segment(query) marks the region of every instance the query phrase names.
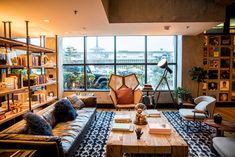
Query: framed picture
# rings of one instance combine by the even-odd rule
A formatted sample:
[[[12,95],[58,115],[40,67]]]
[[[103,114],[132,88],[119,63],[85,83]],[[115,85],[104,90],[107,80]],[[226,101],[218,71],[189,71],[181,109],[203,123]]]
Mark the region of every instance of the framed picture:
[[[209,45],[214,46],[218,46],[219,44],[219,37],[217,36],[211,36],[213,37],[209,37]]]
[[[207,58],[204,58],[203,61],[203,66],[207,66]]]
[[[211,79],[218,79],[218,70],[209,70],[208,73],[208,78]]]
[[[209,64],[209,68],[218,68],[219,66],[219,59],[213,58],[211,58]]]
[[[221,45],[230,45],[231,43],[231,36],[221,36]]]
[[[235,79],[235,69],[233,69],[232,72],[232,79]]]
[[[203,50],[203,57],[207,57],[207,47],[204,47]]]
[[[219,93],[219,101],[228,101],[228,93]]]
[[[223,58],[222,60],[221,58],[220,64],[221,62],[220,67],[223,68],[229,68],[230,66],[230,59],[228,58]]]
[[[230,57],[231,52],[231,48],[227,47],[221,47],[221,57]]]
[[[228,70],[221,70],[220,73],[220,79],[229,79],[230,77],[230,71]]]
[[[235,81],[232,81],[232,91],[235,91]]]
[[[202,83],[202,90],[206,90],[207,88],[207,83]]]
[[[216,82],[209,82],[208,85],[208,90],[213,91],[218,89],[218,83]]]
[[[220,90],[223,91],[228,91],[229,89],[229,81],[220,81]]]

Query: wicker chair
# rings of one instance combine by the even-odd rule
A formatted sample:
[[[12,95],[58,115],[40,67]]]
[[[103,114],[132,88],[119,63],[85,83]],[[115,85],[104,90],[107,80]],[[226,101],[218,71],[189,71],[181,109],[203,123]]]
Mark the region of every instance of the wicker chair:
[[[138,88],[137,87],[139,86],[139,82],[135,74],[131,74],[126,76],[123,76],[112,74],[109,80],[108,86],[110,87],[110,96],[113,103],[116,109],[116,110],[125,109],[134,109],[135,105],[141,101],[142,95],[142,91]],[[121,104],[119,103],[117,93],[120,88],[123,88],[121,87],[131,88],[133,92],[133,103],[129,104]]]

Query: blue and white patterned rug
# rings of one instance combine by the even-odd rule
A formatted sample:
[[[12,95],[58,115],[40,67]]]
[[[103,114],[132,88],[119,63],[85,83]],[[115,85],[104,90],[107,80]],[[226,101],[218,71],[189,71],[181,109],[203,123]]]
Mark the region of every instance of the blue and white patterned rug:
[[[216,131],[206,125],[202,125],[200,130],[198,130],[199,126],[199,124],[197,128],[192,122],[189,127],[188,132],[187,130],[185,121],[183,121],[178,112],[164,112],[164,114],[172,125],[188,144],[189,146],[189,156],[194,157],[216,157],[216,155],[211,152],[210,148],[211,142],[210,135]],[[93,122],[89,130],[81,143],[79,148],[76,153],[75,157],[104,157],[106,152],[106,142],[111,128],[110,128],[112,120],[115,114],[114,112],[97,112],[97,117],[96,121]],[[140,155],[141,157],[145,155]],[[134,156],[136,155],[132,155],[130,156]]]

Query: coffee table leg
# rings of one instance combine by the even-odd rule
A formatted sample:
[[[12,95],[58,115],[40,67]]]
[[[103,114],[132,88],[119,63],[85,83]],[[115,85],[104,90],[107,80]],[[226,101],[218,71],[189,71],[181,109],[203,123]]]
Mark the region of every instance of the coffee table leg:
[[[122,157],[122,150],[120,145],[107,145],[106,150],[106,157]]]

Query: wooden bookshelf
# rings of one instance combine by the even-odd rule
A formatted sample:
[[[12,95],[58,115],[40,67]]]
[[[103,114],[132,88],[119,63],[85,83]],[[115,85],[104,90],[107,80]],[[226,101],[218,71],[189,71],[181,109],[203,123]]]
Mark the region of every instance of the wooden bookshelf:
[[[228,102],[235,101],[235,97],[234,99],[235,93],[235,42],[234,35],[205,35],[204,38],[203,57],[203,61],[204,69],[206,69],[208,73],[208,77],[205,83],[203,83],[203,87],[202,89],[203,95],[207,95],[215,97],[217,100],[217,102]]]

